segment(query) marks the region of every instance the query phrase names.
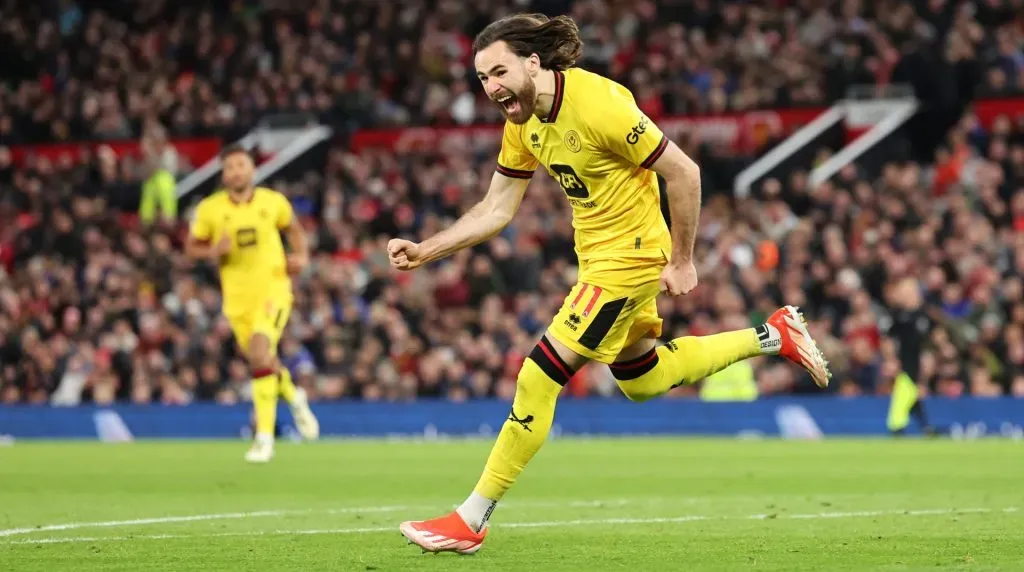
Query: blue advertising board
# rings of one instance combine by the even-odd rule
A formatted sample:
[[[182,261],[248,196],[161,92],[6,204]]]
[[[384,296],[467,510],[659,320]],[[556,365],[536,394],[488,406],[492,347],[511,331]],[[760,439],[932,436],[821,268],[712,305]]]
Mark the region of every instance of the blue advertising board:
[[[619,399],[566,399],[559,403],[553,433],[565,435],[686,435],[803,438],[886,435],[887,400],[883,398],[789,397],[738,403],[711,403],[692,400],[665,399],[639,404]],[[0,436],[43,439],[95,439],[121,441],[139,439],[238,438],[249,430],[249,407],[201,403],[187,406],[133,405],[61,407],[35,406],[0,406]],[[489,400],[458,403],[443,401],[419,401],[406,403],[333,402],[312,404],[324,436],[388,437],[477,436],[494,435],[507,415],[509,403]],[[931,399],[926,403],[931,422],[959,437],[994,435],[1020,438],[1024,424],[1024,399]],[[290,417],[282,407],[281,421],[290,424]],[[912,434],[918,429],[912,424],[908,432]]]

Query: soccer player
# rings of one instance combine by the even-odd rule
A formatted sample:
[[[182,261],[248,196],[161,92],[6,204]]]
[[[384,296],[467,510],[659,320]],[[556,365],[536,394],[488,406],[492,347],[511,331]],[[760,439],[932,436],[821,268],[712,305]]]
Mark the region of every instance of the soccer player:
[[[222,153],[224,189],[199,202],[186,246],[186,253],[192,258],[209,260],[219,265],[223,302],[223,312],[229,321],[238,345],[247,358],[252,376],[252,396],[256,421],[256,437],[244,459],[257,463],[267,462],[273,457],[274,431],[279,394],[288,402],[299,433],[308,440],[319,437],[319,423],[309,408],[304,390],[295,387],[291,375],[277,357],[277,346],[289,317],[293,301],[290,275],[299,272],[308,262],[308,244],[287,197],[270,189],[253,186],[254,162],[247,150],[240,146],[229,146]],[[286,233],[291,252],[287,257],[280,237],[282,230]]]
[[[557,397],[565,384],[588,359],[608,364],[625,396],[636,401],[648,400],[684,383],[694,383],[739,360],[765,354],[780,354],[807,370],[819,386],[826,386],[831,375],[797,308],[787,306],[774,313],[765,325],[703,337],[683,337],[656,348],[662,327],[654,300],[661,290],[673,296],[687,293],[698,284],[693,255],[700,203],[699,168],[639,110],[630,92],[616,82],[574,67],[583,50],[576,24],[569,18],[519,14],[490,23],[474,40],[475,69],[487,95],[507,117],[496,170],[485,198],[450,227],[421,243],[392,239],[387,248],[392,266],[408,271],[495,236],[514,218],[535,168],[541,163],[563,189],[572,207],[576,250],[580,264],[579,281],[520,371],[511,411],[501,430],[476,488],[455,512],[437,519],[401,523],[400,530],[409,540],[427,551],[477,552],[483,542],[493,509],[546,439],[552,423]],[[671,231],[661,213],[656,173],[666,178]]]
[[[692,256],[700,205],[699,168],[641,112],[629,90],[609,80],[574,67],[583,52],[578,28],[567,15],[552,18],[539,14],[517,14],[497,20],[478,35],[473,44],[476,73],[488,97],[498,104],[507,119],[497,169],[483,200],[450,227],[418,244],[396,238],[387,245],[391,264],[399,270],[411,270],[477,244],[499,233],[513,219],[531,176],[540,164],[561,186],[571,207],[580,276],[555,318],[520,370],[511,410],[473,492],[454,513],[436,519],[401,523],[399,528],[407,538],[429,552],[475,553],[485,539],[487,521],[497,504],[548,437],[559,392],[576,371],[590,359],[608,364],[622,391],[632,400],[644,401],[682,384],[693,384],[738,360],[766,354],[781,355],[806,369],[819,387],[828,385],[829,370],[798,309],[785,305],[759,326],[713,336],[680,338],[657,348],[654,343],[663,331],[654,300],[660,291],[675,297],[693,290],[698,282]],[[671,230],[660,212],[656,174],[666,178]]]

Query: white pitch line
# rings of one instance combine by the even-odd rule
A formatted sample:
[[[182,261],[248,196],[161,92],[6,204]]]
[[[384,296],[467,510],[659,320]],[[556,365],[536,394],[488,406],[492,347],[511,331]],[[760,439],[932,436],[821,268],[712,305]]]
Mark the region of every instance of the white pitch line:
[[[6,529],[0,529],[0,538],[43,532],[51,532],[95,528],[106,528],[222,520],[231,520],[316,514],[336,514],[436,510],[438,505],[397,505],[385,506],[346,507],[333,509],[286,509],[174,516],[105,521],[67,523]],[[747,495],[727,496],[657,497],[638,499],[607,499],[576,501],[530,501],[502,503],[503,509],[526,508],[598,508],[652,503],[659,504],[685,504],[689,505],[741,500],[761,501],[801,495],[777,495],[766,497]],[[857,497],[861,495],[833,495],[822,495],[822,498]]]
[[[439,505],[395,505],[383,506],[346,507],[331,509],[289,509],[174,516],[105,521],[77,522],[6,529],[0,529],[0,538],[43,532],[51,532],[95,528],[104,528],[193,522],[219,520],[234,520],[265,517],[274,517],[317,514],[375,513],[425,510],[436,510]],[[597,508],[642,504],[646,502],[663,502],[667,499],[656,498],[644,499],[617,499],[574,501],[538,501],[512,502],[502,505],[506,508]],[[690,504],[713,501],[714,497],[684,497],[677,499]]]
[[[757,514],[742,516],[719,516],[691,515],[675,517],[582,519],[547,521],[499,523],[491,526],[500,529],[567,527],[628,524],[636,525],[667,524],[722,520],[789,520],[854,518],[884,516],[937,516],[967,514],[1014,513],[1020,510],[1014,506],[1001,509],[975,508],[953,509],[894,510],[810,513],[805,514],[779,515]],[[0,541],[0,545],[26,545],[149,540],[284,535],[341,535],[397,532],[397,526],[373,527],[230,532],[203,534],[162,534],[119,536],[49,538]]]
[[[218,520],[230,520],[315,514],[332,514],[375,513],[424,510],[435,510],[437,505],[395,505],[385,506],[348,507],[329,509],[299,509],[271,510],[175,516],[88,522],[76,522],[20,528],[0,529],[0,538],[42,532],[64,531],[91,528],[102,528],[181,523]],[[636,502],[626,499],[609,499],[605,500],[577,501],[568,502],[544,501],[509,503],[511,507],[547,508],[569,507],[573,508],[622,506]]]
[[[401,505],[393,506],[347,507],[338,509],[316,510],[311,509],[299,510],[273,510],[177,516],[146,518],[113,521],[79,522],[30,527],[6,529],[0,530],[0,537],[6,537],[40,532],[73,530],[87,528],[98,528],[191,522],[217,520],[246,519],[264,517],[273,517],[319,513],[335,514],[367,512],[391,512],[416,509],[421,507]]]

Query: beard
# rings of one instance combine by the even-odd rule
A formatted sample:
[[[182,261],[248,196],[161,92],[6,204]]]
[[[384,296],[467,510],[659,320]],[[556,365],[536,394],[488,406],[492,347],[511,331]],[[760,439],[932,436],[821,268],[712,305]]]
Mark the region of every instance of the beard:
[[[230,193],[237,194],[244,194],[251,186],[252,180],[245,177],[232,178],[230,181],[224,181],[224,185]]]
[[[494,101],[508,121],[518,125],[525,124],[534,113],[536,106],[536,87],[532,78],[526,77],[523,85],[517,90],[508,90],[513,97],[509,102],[503,103]]]

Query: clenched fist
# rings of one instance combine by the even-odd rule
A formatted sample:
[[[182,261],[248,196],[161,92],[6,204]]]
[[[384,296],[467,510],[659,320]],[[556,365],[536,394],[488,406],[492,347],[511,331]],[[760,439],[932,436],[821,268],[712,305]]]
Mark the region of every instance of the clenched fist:
[[[673,296],[687,293],[694,289],[697,285],[698,281],[696,268],[692,262],[670,262],[663,270],[660,281],[662,290]]]
[[[412,270],[421,266],[424,262],[419,244],[403,239],[391,239],[388,244],[387,248],[390,262],[393,267],[399,270],[405,271]]]
[[[214,246],[211,251],[211,254],[216,258],[229,254],[231,250],[232,244],[231,238],[225,234],[220,239]]]

